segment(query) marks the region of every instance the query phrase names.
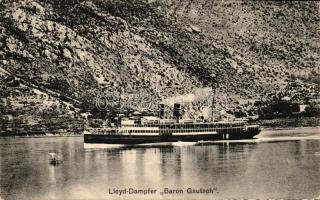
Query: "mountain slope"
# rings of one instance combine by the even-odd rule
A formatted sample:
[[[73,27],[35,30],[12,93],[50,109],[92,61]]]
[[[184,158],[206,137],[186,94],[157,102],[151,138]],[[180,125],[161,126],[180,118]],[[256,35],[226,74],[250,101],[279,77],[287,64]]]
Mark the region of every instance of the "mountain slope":
[[[197,117],[207,110],[208,105],[207,98],[210,92],[202,94],[203,98],[196,102],[181,97],[185,94],[192,94],[199,89],[209,87],[214,73],[219,84],[219,92],[217,96],[217,107],[224,116],[243,110],[248,114],[254,115],[258,110],[253,104],[258,101],[265,101],[276,96],[288,96],[294,101],[303,102],[305,97],[318,98],[319,90],[319,8],[319,2],[274,2],[210,1],[198,0],[187,2],[177,0],[167,1],[122,1],[118,0],[108,1],[93,1],[24,0],[20,1],[0,1],[0,47],[1,67],[17,77],[23,79],[40,88],[51,90],[69,99],[74,99],[73,104],[85,111],[94,109],[96,97],[109,96],[112,102],[118,102],[120,95],[125,107],[130,103],[134,109],[142,110],[148,102],[153,108],[160,97],[164,99],[178,99],[183,102],[188,102],[185,106],[185,114],[190,117]]]

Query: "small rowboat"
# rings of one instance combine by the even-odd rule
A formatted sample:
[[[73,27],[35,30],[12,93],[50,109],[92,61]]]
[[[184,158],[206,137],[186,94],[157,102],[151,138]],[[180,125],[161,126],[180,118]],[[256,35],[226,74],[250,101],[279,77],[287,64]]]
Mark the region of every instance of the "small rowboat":
[[[54,165],[58,165],[62,163],[62,160],[59,159],[57,154],[53,152],[48,153],[49,157],[50,156],[49,160],[49,164]]]

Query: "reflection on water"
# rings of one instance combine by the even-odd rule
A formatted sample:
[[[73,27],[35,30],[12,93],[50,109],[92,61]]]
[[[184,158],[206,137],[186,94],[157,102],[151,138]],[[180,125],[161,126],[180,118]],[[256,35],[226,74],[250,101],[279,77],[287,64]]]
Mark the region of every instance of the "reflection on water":
[[[165,145],[137,146],[113,148],[84,148],[82,137],[32,138],[14,138],[0,139],[0,196],[5,199],[115,199],[120,198],[135,199],[148,198],[158,199],[173,198],[182,199],[239,198],[314,198],[320,196],[320,132],[315,129],[301,129],[293,131],[268,131],[262,132],[257,140],[243,141],[203,143],[192,145]],[[148,195],[142,196],[109,194],[109,189],[115,189],[131,188],[140,189],[157,189],[156,195]],[[57,151],[62,155],[63,163],[58,166],[49,165],[47,153],[53,151]],[[186,194],[186,188],[192,188],[196,189],[201,188],[213,188],[214,192],[210,194]],[[173,195],[159,195],[164,188],[179,189],[184,189],[185,193]]]

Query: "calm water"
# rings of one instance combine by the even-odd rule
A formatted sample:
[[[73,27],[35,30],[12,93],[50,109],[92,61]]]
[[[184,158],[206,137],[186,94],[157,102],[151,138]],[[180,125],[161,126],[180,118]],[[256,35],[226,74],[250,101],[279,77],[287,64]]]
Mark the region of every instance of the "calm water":
[[[12,138],[0,139],[0,196],[4,199],[114,199],[122,198],[135,199],[147,198],[152,199],[175,199],[250,198],[315,198],[320,196],[320,134],[319,129],[298,129],[287,131],[263,131],[256,140],[250,140],[238,142],[221,142],[185,145],[177,144],[169,146],[158,146],[119,148],[84,148],[82,137],[21,138]],[[120,196],[116,194],[110,194],[109,190],[126,188],[143,189],[152,189],[157,190],[156,194],[143,195],[125,194]],[[49,165],[47,152],[56,151],[60,153],[63,160],[62,164],[58,166]],[[202,188],[211,189],[211,194],[187,194],[187,188],[197,189]],[[184,194],[160,194],[165,188],[176,189],[182,189]]]

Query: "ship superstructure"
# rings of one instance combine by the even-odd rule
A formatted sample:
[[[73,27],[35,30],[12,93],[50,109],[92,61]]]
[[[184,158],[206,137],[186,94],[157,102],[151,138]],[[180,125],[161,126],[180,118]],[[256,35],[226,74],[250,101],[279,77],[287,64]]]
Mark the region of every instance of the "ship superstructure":
[[[147,143],[170,142],[176,142],[180,141],[184,142],[212,141],[217,140],[248,139],[252,138],[260,132],[259,126],[255,125],[249,125],[244,121],[234,121],[226,122],[222,121],[218,122],[210,122],[190,120],[185,120],[181,119],[180,110],[180,104],[175,104],[174,107],[173,115],[175,119],[163,119],[163,112],[164,105],[160,103],[159,113],[159,117],[151,116],[144,116],[137,120],[126,118],[122,118],[121,122],[117,127],[111,128],[88,128],[84,136],[84,141],[87,143],[98,143],[121,144],[140,144]]]
[[[88,128],[84,134],[84,142],[89,143],[123,144],[131,145],[129,144],[161,143],[162,142],[191,142],[206,141],[223,140],[246,139],[251,139],[260,132],[260,127],[257,125],[249,125],[244,121],[214,121],[215,98],[217,85],[216,79],[213,75],[212,80],[212,103],[211,107],[212,111],[210,122],[203,120],[190,120],[182,119],[181,110],[181,103],[175,103],[173,107],[173,119],[164,119],[165,109],[165,105],[161,102],[158,107],[158,116],[141,116],[135,119],[125,118],[118,118],[118,123],[116,127],[108,128]]]

